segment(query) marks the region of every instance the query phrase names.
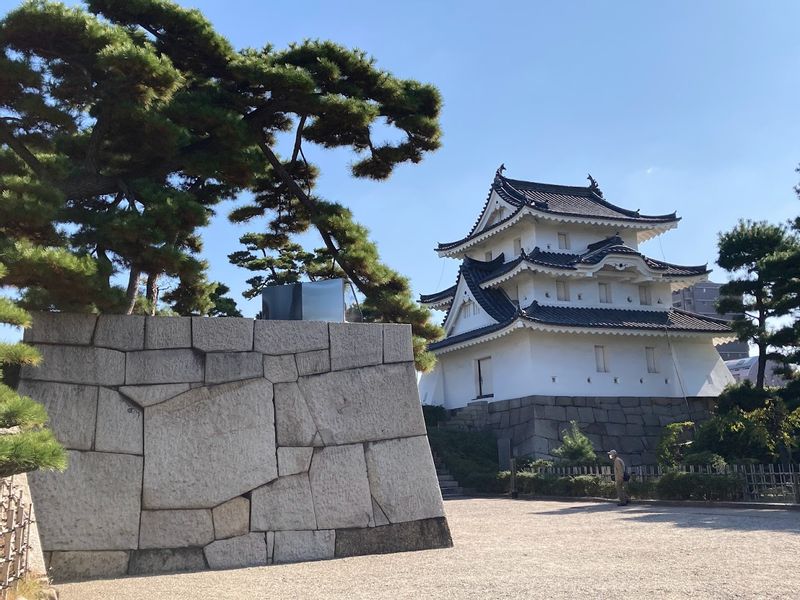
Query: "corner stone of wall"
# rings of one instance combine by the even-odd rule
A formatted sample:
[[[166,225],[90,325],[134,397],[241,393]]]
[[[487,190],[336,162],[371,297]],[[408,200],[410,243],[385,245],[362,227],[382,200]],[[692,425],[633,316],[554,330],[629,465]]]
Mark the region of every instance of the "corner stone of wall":
[[[630,465],[656,464],[656,449],[664,426],[670,423],[689,420],[702,421],[708,418],[715,402],[713,398],[611,397],[576,397],[529,396],[493,402],[477,401],[455,411],[445,426],[465,430],[490,430],[498,437],[510,439],[514,455],[550,459],[552,450],[562,445],[563,432],[569,428],[571,421],[576,421],[598,452],[616,449]]]
[[[410,326],[186,317],[103,316],[38,313],[24,338],[45,356],[40,368],[23,368],[19,390],[46,405],[53,430],[68,449],[70,465],[65,473],[32,473],[30,479],[46,560],[52,577],[61,581],[154,573],[234,568],[366,554],[452,546],[417,393]]]

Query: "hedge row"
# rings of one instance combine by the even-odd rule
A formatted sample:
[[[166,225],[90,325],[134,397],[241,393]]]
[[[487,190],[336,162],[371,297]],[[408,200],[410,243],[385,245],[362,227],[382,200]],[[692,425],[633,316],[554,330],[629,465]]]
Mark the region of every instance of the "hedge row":
[[[628,492],[632,498],[672,500],[726,501],[738,501],[743,499],[743,485],[741,479],[734,475],[715,475],[692,473],[668,472],[657,480],[640,481],[633,478],[628,484]],[[517,489],[520,493],[543,496],[592,497],[616,498],[616,487],[609,479],[594,475],[559,476],[543,473],[522,471],[517,473]],[[478,482],[484,486],[473,486],[477,491],[490,492],[510,492],[510,471],[496,473],[492,479],[484,475]]]

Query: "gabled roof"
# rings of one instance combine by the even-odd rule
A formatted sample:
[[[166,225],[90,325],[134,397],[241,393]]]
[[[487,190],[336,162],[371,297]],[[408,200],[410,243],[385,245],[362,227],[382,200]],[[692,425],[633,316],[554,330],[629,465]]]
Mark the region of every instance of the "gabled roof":
[[[676,212],[660,215],[643,215],[636,211],[625,209],[606,201],[596,184],[585,187],[556,185],[505,178],[499,171],[495,177],[493,188],[503,199],[515,206],[529,205],[545,212],[574,216],[596,217],[609,220],[659,224],[677,220]]]
[[[536,212],[575,219],[584,219],[643,228],[653,227],[662,229],[675,223],[679,220],[675,212],[663,215],[643,215],[636,211],[625,209],[606,201],[595,181],[590,177],[592,185],[585,187],[548,184],[507,178],[502,175],[502,170],[498,169],[481,213],[467,236],[454,242],[439,243],[436,248],[437,252],[446,252],[464,244],[477,236],[500,229],[526,209],[532,209]],[[503,200],[516,209],[504,218],[478,231],[477,229],[484,213],[488,208],[492,192],[496,192]]]
[[[559,270],[577,270],[580,265],[596,265],[609,255],[629,255],[641,258],[649,268],[666,278],[675,278],[701,276],[710,273],[706,265],[690,266],[683,266],[656,260],[648,257],[631,247],[626,245],[619,236],[613,236],[589,245],[586,253],[576,254],[543,251],[537,247],[529,253],[524,252],[514,260],[504,264],[500,268],[486,276],[480,283],[484,283],[502,276],[512,271],[522,263]]]
[[[468,257],[464,259],[460,268],[460,273],[463,277],[472,295],[482,308],[496,321],[504,321],[515,314],[516,308],[505,293],[498,289],[485,289],[480,287],[480,282],[503,265],[504,256],[502,253],[492,261],[479,261]]]

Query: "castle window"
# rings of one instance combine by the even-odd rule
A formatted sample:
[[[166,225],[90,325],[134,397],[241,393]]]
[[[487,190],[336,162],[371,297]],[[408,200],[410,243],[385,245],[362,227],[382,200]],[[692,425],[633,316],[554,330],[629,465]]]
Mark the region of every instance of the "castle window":
[[[567,282],[563,280],[557,280],[556,282],[557,300],[562,301],[569,301],[569,288]]]
[[[640,285],[638,289],[639,289],[639,297],[641,305],[652,305],[652,299],[650,287],[646,285]]]
[[[569,238],[567,233],[560,232],[557,234],[558,238],[558,249],[569,249]]]
[[[655,347],[645,347],[645,352],[647,365],[647,369],[648,373],[658,373],[657,364],[656,365]]]
[[[599,346],[594,346],[595,357],[596,363],[596,371],[602,373],[608,372],[606,360],[605,350],[604,346]]]
[[[599,283],[599,299],[600,303],[612,303],[611,288],[610,284],[606,283]]]
[[[513,241],[513,254],[515,257],[520,256],[522,247],[521,244],[521,238],[515,238]]]
[[[487,262],[492,260],[492,253],[491,251],[487,251],[485,254],[485,259]]]

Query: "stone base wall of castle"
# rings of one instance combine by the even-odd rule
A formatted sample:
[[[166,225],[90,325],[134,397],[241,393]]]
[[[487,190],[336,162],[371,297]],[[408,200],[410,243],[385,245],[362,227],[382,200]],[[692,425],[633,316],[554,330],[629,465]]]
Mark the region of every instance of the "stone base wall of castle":
[[[569,428],[573,419],[592,442],[596,451],[603,452],[616,448],[629,465],[656,464],[656,448],[665,425],[682,421],[701,422],[708,418],[714,405],[714,398],[584,397],[526,396],[528,397],[493,402],[476,401],[461,409],[454,410],[448,424],[456,429],[493,431],[497,437],[510,439],[514,456],[533,456],[537,458],[552,458],[551,451],[562,445],[563,432]]]

